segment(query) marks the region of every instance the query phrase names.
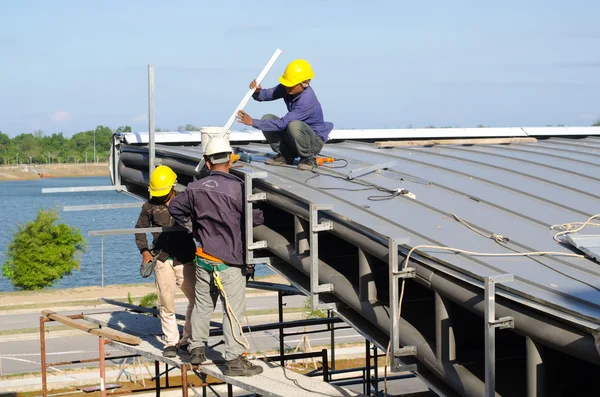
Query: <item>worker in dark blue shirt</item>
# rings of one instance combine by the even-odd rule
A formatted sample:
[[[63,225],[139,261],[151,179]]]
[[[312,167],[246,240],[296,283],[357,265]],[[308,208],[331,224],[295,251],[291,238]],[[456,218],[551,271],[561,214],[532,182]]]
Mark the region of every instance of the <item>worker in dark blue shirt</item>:
[[[281,84],[269,89],[264,89],[253,80],[250,84],[250,88],[255,90],[253,98],[258,101],[271,101],[283,98],[289,112],[282,118],[269,114],[264,115],[260,120],[254,119],[242,110],[238,111],[237,120],[241,123],[261,130],[271,147],[278,155],[273,159],[269,159],[264,162],[270,165],[291,165],[297,157],[301,157],[297,168],[304,170],[310,170],[317,166],[316,155],[320,152],[330,133],[333,128],[333,124],[324,120],[322,108],[313,89],[309,85],[314,74],[309,63],[304,60],[294,60],[286,68],[279,80]]]

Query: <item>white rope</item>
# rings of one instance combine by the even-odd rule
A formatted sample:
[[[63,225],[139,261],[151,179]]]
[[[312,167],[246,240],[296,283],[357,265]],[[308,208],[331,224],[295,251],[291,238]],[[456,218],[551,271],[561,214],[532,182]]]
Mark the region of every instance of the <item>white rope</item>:
[[[239,344],[249,351],[250,349],[250,345],[248,341],[243,332],[242,326],[240,322],[232,310],[228,300],[227,295],[221,283],[219,275],[221,275],[214,266],[213,272],[215,283],[222,294],[230,323],[232,329],[232,333],[235,340]],[[241,335],[243,339],[241,342],[236,335],[234,324],[232,320],[234,320],[238,327]]]
[[[554,235],[554,240],[562,244],[562,241],[557,237],[564,235],[580,231],[587,226],[600,226],[600,224],[590,222],[594,219],[600,217],[600,214],[597,214],[587,219],[585,222],[574,222],[563,224],[552,225],[550,229],[554,230],[557,228],[561,228],[564,230],[559,232]]]

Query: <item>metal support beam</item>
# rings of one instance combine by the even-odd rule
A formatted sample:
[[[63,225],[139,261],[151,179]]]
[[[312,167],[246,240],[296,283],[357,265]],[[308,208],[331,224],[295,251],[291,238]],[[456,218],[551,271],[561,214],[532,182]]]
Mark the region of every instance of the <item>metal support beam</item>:
[[[377,290],[374,273],[374,264],[375,258],[371,255],[360,248],[358,248],[359,272],[359,293],[361,302],[367,302],[373,303],[377,301]]]
[[[541,397],[546,395],[545,384],[545,369],[542,354],[543,347],[534,341],[530,337],[526,337],[526,354],[527,376],[527,397]]]
[[[390,322],[390,364],[391,372],[410,371],[414,371],[417,369],[415,365],[405,365],[400,361],[399,357],[407,355],[416,355],[416,346],[406,346],[400,349],[400,342],[399,317],[400,309],[398,280],[401,279],[414,278],[416,277],[416,269],[409,267],[399,270],[398,247],[399,239],[389,238],[388,242],[389,252],[389,285],[391,321]]]
[[[319,256],[318,233],[322,231],[333,230],[333,224],[330,220],[319,223],[319,210],[332,210],[334,205],[328,204],[311,204],[309,212],[310,219],[309,223],[310,271],[310,282],[311,304],[312,310],[322,309],[324,310],[331,309],[335,309],[335,304],[319,304],[319,294],[333,292],[333,284],[319,284]]]
[[[154,171],[155,165],[154,163],[155,159],[155,137],[154,114],[154,66],[150,64],[148,66],[148,109],[149,131],[149,176]]]
[[[266,201],[266,193],[253,193],[253,179],[263,179],[267,177],[267,172],[253,172],[244,174],[245,202],[245,230],[246,252],[246,264],[269,263],[270,261],[269,257],[258,258],[254,258],[254,250],[267,248],[267,241],[260,241],[254,242],[253,231],[253,203],[259,201]]]
[[[485,331],[486,335],[485,342],[485,397],[495,397],[495,363],[496,359],[495,350],[495,332],[496,328],[502,329],[507,328],[514,328],[514,319],[511,317],[504,317],[496,320],[495,307],[495,283],[501,283],[512,282],[515,277],[511,274],[504,274],[484,278],[485,286]]]
[[[295,245],[296,253],[301,256],[308,254],[310,249],[308,237],[308,230],[309,226],[307,222],[296,215],[294,215],[294,225],[295,241]]]
[[[435,318],[436,340],[436,356],[439,362],[452,362],[456,360],[456,344],[452,322],[450,316],[450,302],[447,298],[443,297],[436,291],[435,294]]]

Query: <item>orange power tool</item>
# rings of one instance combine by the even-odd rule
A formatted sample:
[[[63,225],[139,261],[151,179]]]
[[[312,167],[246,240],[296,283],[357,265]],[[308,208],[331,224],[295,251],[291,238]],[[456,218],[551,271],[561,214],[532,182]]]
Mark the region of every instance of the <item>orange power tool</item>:
[[[336,160],[334,158],[328,157],[318,157],[320,158],[316,158],[316,161],[319,166],[323,165],[325,163],[332,163]]]

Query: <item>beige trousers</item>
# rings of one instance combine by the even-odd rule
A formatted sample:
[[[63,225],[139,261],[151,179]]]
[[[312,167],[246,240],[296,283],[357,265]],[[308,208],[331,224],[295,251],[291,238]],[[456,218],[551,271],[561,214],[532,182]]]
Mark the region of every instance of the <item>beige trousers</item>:
[[[195,275],[195,264],[190,264],[173,266],[173,261],[170,259],[166,261],[157,261],[155,268],[155,280],[157,289],[158,301],[158,305],[161,321],[162,330],[165,337],[166,346],[175,346],[179,344],[188,344],[191,337],[191,327],[190,323],[191,313],[194,305]],[[175,295],[177,288],[180,288],[188,300],[183,333],[180,341],[179,337],[179,333],[175,315]]]

